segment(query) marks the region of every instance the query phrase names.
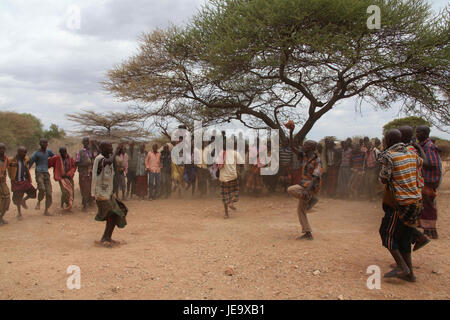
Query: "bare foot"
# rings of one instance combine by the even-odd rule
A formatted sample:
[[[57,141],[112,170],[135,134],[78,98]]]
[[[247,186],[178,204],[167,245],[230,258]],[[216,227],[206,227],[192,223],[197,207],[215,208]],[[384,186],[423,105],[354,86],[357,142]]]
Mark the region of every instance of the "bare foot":
[[[9,223],[5,220],[1,218],[0,221],[0,225],[4,225]]]
[[[227,215],[226,213],[224,216],[224,219],[228,219],[229,217],[228,213]]]
[[[17,215],[17,218],[16,216],[17,220],[22,221],[23,220],[23,216],[21,215]]]
[[[406,277],[410,275],[410,270],[408,269],[403,270],[398,267],[393,269],[384,275],[385,278],[399,278]]]
[[[45,211],[44,214],[44,216],[53,216],[53,214],[49,213],[51,212]]]
[[[109,241],[103,241],[103,247],[108,248],[112,248],[112,243]]]
[[[304,235],[300,236],[297,237],[296,240],[313,240],[313,237],[311,233],[305,233]]]
[[[230,209],[235,210],[236,210],[236,207],[232,204],[230,204],[229,207]]]
[[[35,210],[40,210],[40,204],[38,203],[37,205],[36,203]]]
[[[26,202],[24,199],[21,204],[21,205],[24,209],[28,209],[27,204],[26,206]]]
[[[95,243],[97,246],[102,247],[108,248],[112,248],[112,243],[109,241],[104,240],[98,241],[96,239]]]

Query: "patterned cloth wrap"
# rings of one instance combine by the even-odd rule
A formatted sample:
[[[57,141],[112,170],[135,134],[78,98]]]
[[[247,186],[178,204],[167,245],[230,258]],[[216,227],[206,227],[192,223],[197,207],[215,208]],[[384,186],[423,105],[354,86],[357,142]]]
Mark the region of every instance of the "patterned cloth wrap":
[[[419,202],[412,204],[404,206],[400,206],[396,209],[398,213],[399,219],[404,223],[409,226],[416,226],[419,218],[421,214],[423,208],[422,201],[419,201]]]

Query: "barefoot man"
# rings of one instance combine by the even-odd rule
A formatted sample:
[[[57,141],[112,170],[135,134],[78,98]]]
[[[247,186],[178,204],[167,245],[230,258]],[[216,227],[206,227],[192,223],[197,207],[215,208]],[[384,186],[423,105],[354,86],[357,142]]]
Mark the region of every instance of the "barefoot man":
[[[427,159],[422,169],[422,173],[424,178],[424,188],[422,189],[423,203],[424,207],[421,215],[419,221],[420,226],[424,229],[424,233],[434,239],[438,239],[438,235],[436,226],[438,211],[437,213],[436,199],[438,191],[442,178],[442,162],[436,146],[430,138],[430,127],[423,125],[417,127],[416,134],[420,145],[423,149]]]
[[[52,167],[54,168],[54,180],[58,182],[60,186],[61,190],[61,208],[69,212],[72,210],[73,203],[74,197],[74,182],[73,178],[77,168],[74,160],[67,152],[67,150],[64,146],[59,149],[59,155],[54,156],[49,159],[49,168]]]
[[[301,172],[302,175],[300,183],[289,187],[288,189],[288,193],[299,200],[298,205],[297,212],[300,223],[302,227],[302,231],[303,235],[296,238],[298,240],[313,240],[312,231],[306,213],[306,211],[319,201],[315,196],[319,192],[321,177],[321,162],[319,157],[316,152],[317,144],[315,141],[309,140],[304,143],[303,150],[304,154]]]
[[[8,172],[9,176],[11,180],[11,189],[13,194],[12,199],[13,203],[17,206],[18,211],[17,218],[18,220],[22,220],[22,216],[21,207],[27,209],[26,200],[30,199],[35,199],[36,197],[37,190],[32,184],[32,180],[31,175],[29,169],[29,158],[27,155],[27,149],[22,146],[18,148],[16,156],[9,159]],[[24,198],[25,193],[26,197]]]
[[[50,150],[47,149],[48,143],[47,139],[41,138],[39,143],[41,148],[37,151],[32,154],[30,161],[30,169],[36,162],[36,178],[38,189],[38,202],[36,206],[36,210],[40,210],[40,205],[41,201],[45,198],[45,206],[44,215],[51,216],[48,210],[52,204],[52,187],[50,177],[48,170],[48,159],[54,156],[54,153]]]
[[[79,175],[79,186],[82,199],[82,210],[85,211],[87,210],[87,206],[91,203],[91,195],[92,173],[92,156],[91,152],[89,148],[90,141],[88,137],[83,137],[82,142],[83,148],[77,152],[75,160],[75,165],[77,166]]]
[[[3,220],[3,217],[9,208],[10,202],[10,192],[6,182],[7,171],[8,163],[8,159],[6,156],[6,146],[2,143],[0,143],[0,224],[6,224],[6,221]]]
[[[219,178],[221,190],[222,199],[224,206],[225,213],[224,217],[225,219],[229,218],[229,213],[228,209],[237,210],[233,203],[239,201],[239,187],[237,165],[243,163],[243,160],[234,149],[230,149],[222,152],[222,157],[218,159],[219,174]],[[224,143],[224,149],[225,147],[225,141]]]
[[[379,230],[382,240],[382,244],[389,250],[397,265],[393,270],[385,274],[386,278],[396,277],[412,282],[416,280],[413,271],[411,253],[411,246],[414,230],[422,209],[422,197],[420,187],[421,183],[418,172],[421,170],[423,161],[416,153],[408,149],[406,144],[402,142],[402,133],[397,129],[392,129],[385,133],[385,141],[387,149],[379,155],[377,160],[381,163],[382,167],[379,176],[381,181],[386,185],[383,200],[383,208],[385,215],[383,219]]]
[[[95,199],[98,207],[98,212],[95,218],[96,221],[106,221],[104,233],[99,243],[105,247],[110,247],[117,242],[111,239],[115,226],[123,229],[126,225],[126,215],[128,210],[125,205],[113,197],[113,187],[114,171],[113,164],[114,160],[112,156],[113,152],[112,144],[109,142],[101,142],[100,147],[100,153],[95,159],[93,168],[92,191],[92,195]]]

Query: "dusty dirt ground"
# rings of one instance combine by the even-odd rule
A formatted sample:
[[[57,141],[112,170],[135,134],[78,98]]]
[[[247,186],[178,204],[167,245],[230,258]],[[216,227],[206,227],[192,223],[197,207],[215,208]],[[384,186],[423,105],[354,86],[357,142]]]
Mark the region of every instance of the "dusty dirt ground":
[[[104,223],[94,221],[95,209],[82,214],[78,186],[73,214],[44,217],[41,212],[34,210],[35,200],[28,201],[29,210],[24,210],[24,221],[15,220],[16,208],[12,206],[5,217],[10,224],[0,227],[0,299],[339,299],[399,299],[450,299],[450,239],[448,231],[450,227],[450,178],[448,173],[438,197],[439,214],[438,227],[440,238],[412,255],[418,282],[408,283],[398,279],[381,281],[381,289],[369,290],[366,285],[367,277],[366,270],[369,265],[378,265],[383,273],[389,271],[392,260],[387,250],[381,246],[378,230],[383,213],[380,202],[347,201],[322,198],[310,216],[315,241],[295,241],[300,229],[296,214],[296,200],[282,194],[258,197],[241,197],[237,209],[228,220],[223,219],[223,208],[219,198],[177,197],[168,200],[146,201],[131,200],[126,202],[129,208],[128,225],[125,229],[116,229],[113,239],[127,241],[122,246],[109,249],[95,246],[94,241],[99,239],[104,229]],[[65,286],[69,275],[65,272],[70,264],[81,268],[81,289],[70,290]],[[58,213],[60,191],[58,185],[53,184],[54,198],[53,213]],[[231,266],[235,273],[230,277],[223,272]]]

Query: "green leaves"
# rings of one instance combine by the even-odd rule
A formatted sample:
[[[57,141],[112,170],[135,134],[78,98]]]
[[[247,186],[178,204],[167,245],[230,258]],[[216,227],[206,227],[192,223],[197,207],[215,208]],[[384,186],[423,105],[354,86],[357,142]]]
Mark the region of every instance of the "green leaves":
[[[109,73],[109,81],[105,82],[105,88],[122,99],[146,104],[145,116],[168,117],[178,119],[181,113],[190,120],[201,119],[206,123],[219,123],[236,119],[244,123],[284,130],[280,123],[289,119],[303,125],[296,138],[303,138],[320,118],[333,109],[337,102],[353,97],[373,101],[377,107],[390,108],[394,102],[402,102],[403,111],[422,115],[435,125],[448,124],[449,63],[449,11],[434,15],[425,0],[210,0],[184,29],[173,27],[166,30],[158,30],[142,37],[140,53]],[[367,7],[377,4],[381,13],[381,28],[372,30],[367,27]]]

